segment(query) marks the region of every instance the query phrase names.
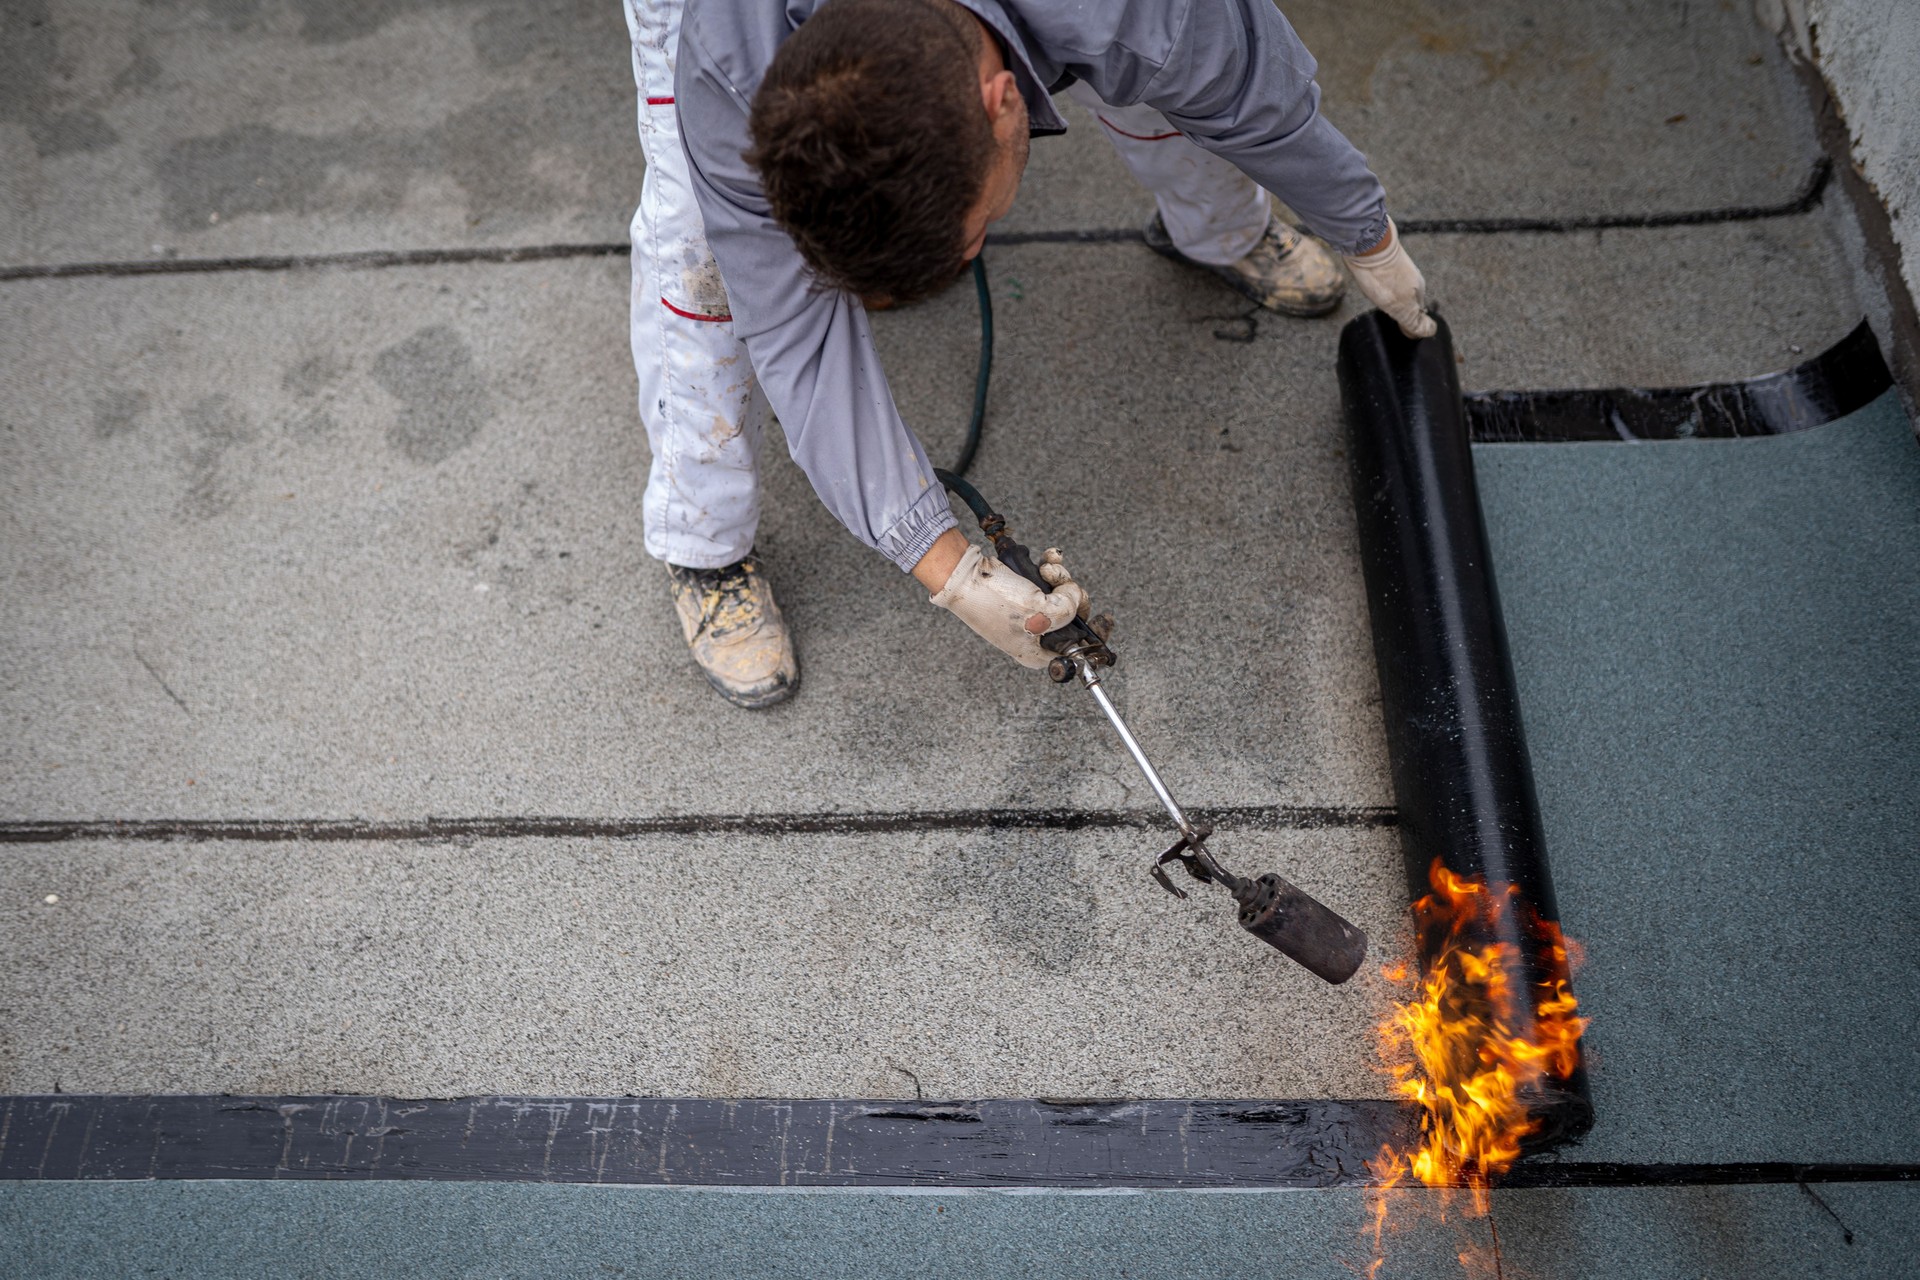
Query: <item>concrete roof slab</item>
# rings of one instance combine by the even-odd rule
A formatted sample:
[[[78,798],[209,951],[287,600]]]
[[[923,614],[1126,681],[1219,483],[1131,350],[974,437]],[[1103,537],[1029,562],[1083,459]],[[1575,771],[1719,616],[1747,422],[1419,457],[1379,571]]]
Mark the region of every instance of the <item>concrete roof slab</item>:
[[[16,87],[0,124],[0,258],[8,263],[619,240],[638,196],[642,171],[628,39],[617,4],[587,0],[539,6],[447,0],[265,4],[252,0],[102,5],[65,0],[30,0],[4,9]]]
[[[1169,897],[1145,874],[1157,843],[1137,833],[1019,831],[794,837],[658,836],[629,841],[524,839],[425,843],[74,843],[14,847],[0,863],[0,915],[11,943],[0,956],[0,1002],[12,1012],[0,1059],[0,1092],[373,1093],[402,1097],[522,1094],[741,1097],[1384,1097],[1370,1032],[1394,990],[1380,970],[1409,952],[1398,846],[1391,830],[1222,834],[1219,856],[1250,872],[1275,869],[1323,896],[1376,939],[1372,959],[1348,985],[1333,988],[1239,930],[1224,892],[1198,887],[1187,902]]]
[[[1823,213],[1703,227],[1621,230],[1550,235],[1432,235],[1407,241],[1427,277],[1430,294],[1448,315],[1464,390],[1682,386],[1750,377],[1790,367],[1837,342],[1862,318],[1846,284],[1845,266]]]
[[[799,638],[805,684],[792,705],[757,716],[721,705],[693,670],[638,526],[647,453],[631,403],[618,264],[576,264],[29,285],[9,297],[26,323],[7,332],[7,579],[22,608],[4,627],[17,732],[5,809],[18,816],[375,816],[476,813],[596,814],[1152,804],[1090,700],[1009,664],[926,604],[919,590],[829,522],[777,443],[769,443],[762,548]],[[1031,250],[1027,300],[1006,304],[995,418],[977,476],[1036,543],[1061,542],[1121,624],[1116,695],[1189,803],[1386,804],[1361,590],[1353,550],[1323,324],[1312,343],[1216,341],[1209,313],[1233,323],[1233,299],[1201,280],[1114,326],[1104,321],[1154,283],[1074,250]],[[970,298],[884,323],[884,344],[909,417],[953,438],[966,412],[975,353]],[[1226,547],[1252,553],[1253,572],[1218,572]],[[1203,580],[1209,605],[1200,618],[1187,602]]]
[[[18,818],[425,816],[493,813],[611,815],[990,807],[1149,807],[1152,801],[1088,700],[1009,665],[924,604],[913,586],[827,521],[777,441],[767,445],[761,546],[799,639],[805,684],[793,704],[757,715],[722,706],[692,670],[637,525],[646,463],[623,334],[624,264],[576,263],[11,284],[4,296],[20,322],[0,334],[5,583],[15,606],[0,630],[9,671],[0,809]],[[1001,349],[977,481],[1037,546],[1056,542],[1119,623],[1116,693],[1171,783],[1189,804],[1390,804],[1331,366],[1337,323],[1258,317],[1207,278],[1131,246],[1029,246],[993,256]],[[1469,387],[1696,381],[1776,368],[1851,324],[1817,222],[1800,221],[1554,238],[1435,237],[1418,247],[1455,324]],[[971,391],[976,332],[969,292],[875,321],[898,398],[938,459],[956,450]]]
[[[1795,197],[1820,153],[1798,89],[1774,41],[1742,6],[1674,6],[1645,0],[1543,6],[1519,0],[1467,4],[1452,0],[1397,0],[1356,5],[1347,0],[1285,0],[1281,7],[1318,61],[1323,111],[1368,157],[1385,185],[1390,209],[1399,220],[1505,217],[1581,218],[1779,204]],[[1138,226],[1152,212],[1151,199],[1133,184],[1089,112],[1062,97],[1069,135],[1037,141],[1019,205],[999,229],[1017,232]]]
[[[642,177],[627,38],[615,5],[575,0],[534,10],[502,0],[397,0],[391,3],[114,3],[35,0],[6,6],[0,127],[0,264],[622,241]],[[1742,8],[1623,1],[1597,6],[1404,0],[1358,7],[1335,0],[1296,0],[1284,7],[1319,59],[1327,111],[1374,160],[1400,218],[1595,215],[1775,203],[1792,197],[1817,152],[1809,125],[1770,41]],[[1136,226],[1149,209],[1085,113],[1070,105],[1071,133],[1038,145],[1025,196],[1006,231]]]

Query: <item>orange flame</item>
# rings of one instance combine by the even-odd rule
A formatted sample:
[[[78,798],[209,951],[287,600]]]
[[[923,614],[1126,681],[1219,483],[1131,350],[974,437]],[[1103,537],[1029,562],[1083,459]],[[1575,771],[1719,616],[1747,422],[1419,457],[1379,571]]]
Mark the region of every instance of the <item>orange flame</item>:
[[[1367,1276],[1376,1277],[1384,1261],[1381,1240],[1387,1221],[1387,1190],[1413,1182],[1441,1189],[1464,1186],[1471,1192],[1473,1216],[1485,1216],[1492,1180],[1508,1169],[1541,1123],[1529,1114],[1529,1095],[1545,1078],[1567,1079],[1578,1065],[1578,1041],[1588,1022],[1578,1016],[1566,976],[1579,957],[1553,921],[1528,920],[1553,974],[1530,1002],[1513,987],[1520,958],[1508,943],[1477,944],[1507,912],[1521,910],[1512,885],[1494,894],[1483,881],[1460,878],[1436,860],[1429,873],[1433,892],[1414,904],[1415,921],[1431,959],[1409,1000],[1399,1003],[1379,1028],[1381,1052],[1397,1093],[1420,1105],[1421,1122],[1419,1142],[1404,1152],[1388,1144],[1368,1167],[1380,1181],[1370,1226],[1374,1257]],[[1390,981],[1407,981],[1405,968],[1387,971]]]

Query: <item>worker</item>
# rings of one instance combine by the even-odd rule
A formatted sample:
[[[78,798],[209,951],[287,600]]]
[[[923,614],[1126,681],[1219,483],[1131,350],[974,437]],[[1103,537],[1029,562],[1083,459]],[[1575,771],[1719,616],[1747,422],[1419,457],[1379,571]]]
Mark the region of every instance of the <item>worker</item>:
[[[1054,551],[1040,568],[1054,591],[1045,594],[962,535],[925,451],[896,410],[874,344],[865,307],[912,303],[956,280],[1015,201],[1032,137],[1066,130],[1051,95],[1062,90],[1091,110],[1134,177],[1156,197],[1146,245],[1210,272],[1260,305],[1288,315],[1323,315],[1339,305],[1347,266],[1365,296],[1416,338],[1432,333],[1421,274],[1403,249],[1366,159],[1319,113],[1314,59],[1269,0],[627,0],[646,169],[641,203],[632,221],[632,346],[652,460],[643,509],[646,550],[666,564],[672,597],[694,659],[718,694],[739,707],[768,707],[792,695],[800,678],[791,637],[753,546],[759,509],[758,458],[769,417],[778,417],[791,454],[835,519],[925,587],[931,600],[1028,668],[1048,662],[1038,638],[1086,609],[1086,596]],[[1272,212],[1269,191],[1286,201],[1318,238],[1303,237]]]

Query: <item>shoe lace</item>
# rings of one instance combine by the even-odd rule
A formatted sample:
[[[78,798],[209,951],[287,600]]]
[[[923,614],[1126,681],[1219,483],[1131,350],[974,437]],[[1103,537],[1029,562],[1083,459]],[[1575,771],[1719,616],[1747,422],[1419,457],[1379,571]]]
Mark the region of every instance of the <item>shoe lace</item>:
[[[748,566],[742,564],[720,572],[715,581],[705,586],[702,599],[702,629],[717,637],[753,625],[760,612]]]
[[[1292,229],[1276,216],[1270,221],[1269,226],[1256,246],[1255,253],[1264,253],[1275,264],[1286,259],[1298,245],[1298,238]]]

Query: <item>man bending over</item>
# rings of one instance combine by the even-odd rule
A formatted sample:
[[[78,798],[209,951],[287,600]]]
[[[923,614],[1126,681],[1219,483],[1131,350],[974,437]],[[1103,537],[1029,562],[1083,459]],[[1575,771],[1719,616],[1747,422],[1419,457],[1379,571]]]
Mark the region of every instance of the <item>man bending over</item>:
[[[868,328],[865,306],[911,303],[950,283],[981,250],[990,225],[1012,209],[1033,137],[1066,129],[1049,95],[1064,88],[1094,113],[1131,172],[1157,199],[1144,235],[1151,248],[1209,271],[1258,304],[1289,315],[1323,315],[1338,306],[1345,280],[1332,251],[1274,216],[1267,192],[1277,194],[1347,263],[1364,294],[1416,338],[1431,334],[1420,274],[1401,246],[1366,160],[1319,112],[1314,60],[1269,0],[628,0],[646,165],[642,203],[633,220],[632,344],[653,460],[644,505],[646,549],[666,564],[684,634],[710,685],[736,706],[765,707],[792,695],[799,677],[790,636],[752,550],[759,506],[756,458],[770,413],[778,416],[793,456],[834,518],[926,587],[932,600],[1025,666],[1047,665],[1038,637],[1085,608],[1085,596],[1056,558],[1041,570],[1057,588],[1047,595],[973,546],[959,530],[924,450],[897,413]]]

